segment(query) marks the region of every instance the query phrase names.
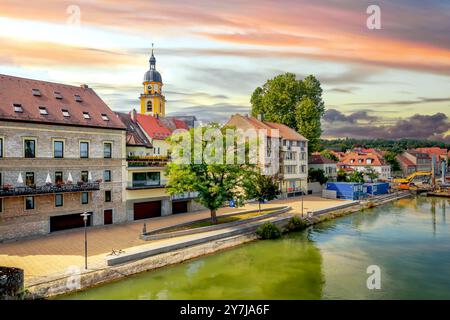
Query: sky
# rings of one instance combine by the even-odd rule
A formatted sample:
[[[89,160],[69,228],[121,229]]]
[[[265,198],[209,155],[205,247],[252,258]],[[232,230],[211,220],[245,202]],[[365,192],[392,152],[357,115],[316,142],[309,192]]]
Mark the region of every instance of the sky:
[[[156,67],[163,77],[167,113],[171,115],[194,115],[202,121],[224,121],[233,113],[250,113],[250,96],[254,89],[280,73],[293,72],[300,79],[312,73],[321,81],[324,92],[323,96],[327,110],[322,123],[325,138],[347,137],[372,138],[414,138],[450,140],[450,0],[397,0],[393,1],[335,0],[287,0],[279,1],[265,0],[229,1],[137,0],[120,1],[110,0],[57,0],[23,1],[0,0],[0,73],[23,77],[77,85],[85,83],[94,89],[114,111],[128,111],[139,106],[143,75],[149,67],[148,61],[153,43],[155,47]],[[379,5],[381,29],[369,29],[366,22],[370,15],[366,9],[371,5]]]

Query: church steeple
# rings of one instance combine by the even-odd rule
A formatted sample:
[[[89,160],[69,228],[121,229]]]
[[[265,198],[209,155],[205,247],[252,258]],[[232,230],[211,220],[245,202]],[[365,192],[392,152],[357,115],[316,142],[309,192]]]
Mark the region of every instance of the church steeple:
[[[162,92],[162,78],[160,73],[156,69],[156,59],[154,55],[153,42],[151,56],[149,60],[150,66],[149,70],[145,73],[143,82],[144,88],[144,93],[140,95],[141,105],[141,114],[148,114],[154,116],[165,116],[165,98]]]
[[[155,66],[156,64],[156,59],[154,55],[153,48],[154,44],[152,42],[152,51],[151,56],[149,60],[150,64],[150,69],[152,70],[156,70]]]

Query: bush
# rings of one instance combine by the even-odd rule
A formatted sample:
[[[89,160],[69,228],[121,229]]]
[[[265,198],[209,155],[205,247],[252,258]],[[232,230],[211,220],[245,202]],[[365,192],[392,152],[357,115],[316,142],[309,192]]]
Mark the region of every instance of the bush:
[[[297,231],[305,229],[307,226],[307,224],[304,220],[297,216],[293,216],[288,222],[287,226],[286,227],[287,231]]]
[[[261,226],[257,229],[256,234],[262,239],[276,239],[281,237],[281,231],[277,226],[270,222],[266,222]]]

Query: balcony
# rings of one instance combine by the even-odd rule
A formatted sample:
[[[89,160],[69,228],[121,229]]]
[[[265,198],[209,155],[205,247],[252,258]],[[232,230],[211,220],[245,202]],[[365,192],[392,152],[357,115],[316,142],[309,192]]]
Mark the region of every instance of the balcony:
[[[3,186],[0,190],[0,197],[4,197],[25,196],[34,195],[53,194],[60,193],[79,192],[96,191],[100,189],[99,182],[87,182],[89,183],[77,184],[55,184],[40,186],[33,187],[23,186],[17,187]]]
[[[132,168],[147,167],[165,167],[169,161],[169,157],[161,156],[129,156],[128,158],[127,156],[127,161],[128,167]]]
[[[130,190],[150,189],[159,188],[165,188],[167,181],[165,180],[135,180],[131,181],[127,181],[127,189]]]

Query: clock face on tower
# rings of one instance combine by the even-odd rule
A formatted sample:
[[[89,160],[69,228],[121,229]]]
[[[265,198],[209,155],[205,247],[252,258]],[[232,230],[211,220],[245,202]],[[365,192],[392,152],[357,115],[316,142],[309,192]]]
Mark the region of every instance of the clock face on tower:
[[[148,92],[151,92],[152,90],[152,86],[150,83],[147,87]]]

